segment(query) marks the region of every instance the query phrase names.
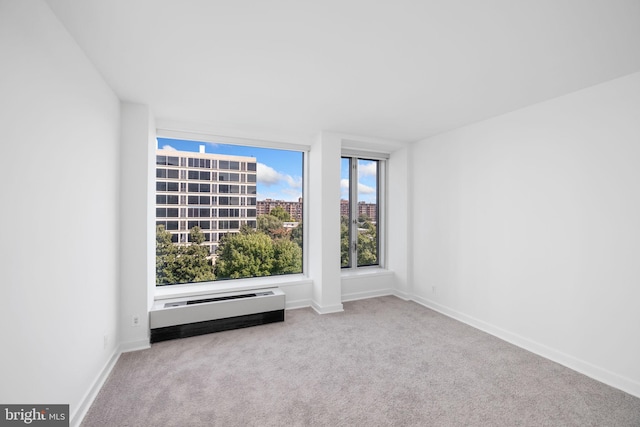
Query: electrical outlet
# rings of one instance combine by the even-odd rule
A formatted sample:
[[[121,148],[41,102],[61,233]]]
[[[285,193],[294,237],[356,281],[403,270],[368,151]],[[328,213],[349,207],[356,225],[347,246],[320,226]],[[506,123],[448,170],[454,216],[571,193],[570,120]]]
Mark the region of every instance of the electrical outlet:
[[[103,337],[103,349],[107,349],[108,347],[109,342],[109,338],[108,334],[105,334]]]
[[[134,327],[138,327],[140,324],[140,319],[139,315],[133,315],[132,318],[132,326]]]
[[[432,286],[432,293],[435,294],[437,293],[437,288],[436,286]]]

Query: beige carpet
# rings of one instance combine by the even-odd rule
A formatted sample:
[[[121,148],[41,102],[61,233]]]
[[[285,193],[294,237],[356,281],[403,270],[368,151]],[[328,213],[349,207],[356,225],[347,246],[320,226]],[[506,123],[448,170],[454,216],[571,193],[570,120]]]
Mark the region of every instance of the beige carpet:
[[[84,420],[83,426],[461,426],[640,426],[640,400],[414,303],[390,296],[345,303],[345,313],[319,316],[309,309],[287,311],[285,322],[153,344],[151,349],[123,354]]]

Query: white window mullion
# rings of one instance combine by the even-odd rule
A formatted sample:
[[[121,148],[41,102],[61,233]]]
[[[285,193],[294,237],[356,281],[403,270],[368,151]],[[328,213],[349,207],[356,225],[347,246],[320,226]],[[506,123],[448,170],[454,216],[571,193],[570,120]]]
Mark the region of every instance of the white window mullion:
[[[353,269],[357,268],[357,260],[358,224],[357,225],[358,213],[358,163],[357,158],[351,157],[350,160],[350,262],[350,267]]]

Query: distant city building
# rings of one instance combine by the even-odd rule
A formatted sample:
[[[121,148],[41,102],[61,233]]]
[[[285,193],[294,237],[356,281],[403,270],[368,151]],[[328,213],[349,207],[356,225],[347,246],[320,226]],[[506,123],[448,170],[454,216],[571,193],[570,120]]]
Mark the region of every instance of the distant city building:
[[[341,199],[340,202],[340,215],[348,217],[349,215],[349,201],[344,199]]]
[[[291,201],[275,200],[268,198],[264,200],[257,201],[257,214],[258,216],[271,213],[269,212],[276,207],[282,207],[292,217],[294,221],[302,221],[303,205],[303,199],[299,198],[297,202]]]
[[[357,203],[358,217],[363,215],[369,217],[373,222],[377,222],[377,204],[373,203],[367,203],[363,201]],[[349,216],[349,201],[341,198],[340,205],[340,216]]]
[[[374,203],[358,202],[358,216],[366,216],[370,218],[373,222],[377,222],[377,204]]]
[[[162,224],[171,234],[173,243],[188,243],[190,239],[189,233],[192,227],[197,226],[201,229],[205,237],[205,243],[209,248],[210,253],[214,253],[223,234],[238,232],[243,224],[256,229],[257,223],[256,198],[257,166],[256,157],[247,157],[205,153],[202,145],[199,153],[156,149],[156,224]]]

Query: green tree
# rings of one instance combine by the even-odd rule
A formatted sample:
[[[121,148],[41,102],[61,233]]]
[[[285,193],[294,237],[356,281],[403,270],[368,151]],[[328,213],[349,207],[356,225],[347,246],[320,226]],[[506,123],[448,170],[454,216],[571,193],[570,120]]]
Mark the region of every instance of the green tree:
[[[251,234],[256,232],[256,230],[247,224],[242,224],[239,230],[239,232],[242,234]]]
[[[201,230],[199,226],[195,226],[190,229],[190,241],[193,247],[195,245],[198,246],[205,242],[205,237]],[[206,248],[202,247],[200,248],[202,248],[206,250]]]
[[[377,264],[378,260],[377,253],[377,229],[369,217],[365,216],[360,216],[358,219],[358,243],[357,248],[358,266]]]
[[[209,255],[207,247],[202,245],[206,238],[198,227],[193,227],[190,231],[190,236],[191,244],[184,246],[179,246],[172,243],[171,238],[171,233],[165,230],[163,225],[158,225],[156,231],[156,284],[161,285],[166,284],[210,281],[215,280],[212,264],[209,259]]]
[[[363,229],[370,230],[374,230],[375,232],[375,223],[374,225],[371,219],[371,218],[366,215],[360,215],[357,220],[358,224],[358,228]]]
[[[340,237],[341,263],[341,267],[345,267],[349,266],[350,249],[349,228],[349,217],[342,214],[340,228],[341,226]]]
[[[215,274],[219,279],[254,277],[270,275],[274,267],[274,251],[272,239],[267,235],[261,232],[253,233],[238,233],[228,234],[220,243],[217,250],[217,258],[214,269]]]
[[[377,264],[378,260],[377,253],[377,229],[369,217],[365,216],[360,216],[357,221],[358,225],[357,248],[357,265],[360,266]],[[341,247],[341,267],[348,267],[350,264],[350,248],[349,225],[349,218],[343,215],[341,218],[341,233],[340,237]]]
[[[156,225],[156,284],[159,285],[172,283],[176,283],[176,278],[174,272],[174,268],[178,254],[178,247],[171,242],[171,233],[165,230],[165,225]]]
[[[296,273],[302,273],[302,249],[294,241],[283,239],[277,239],[273,241],[274,255],[274,259],[273,268],[271,272],[272,275]]]
[[[299,222],[299,223],[296,227],[292,229],[290,234],[291,240],[292,241],[297,244],[302,250],[303,246],[303,226],[302,222]]]
[[[199,227],[195,226],[190,231],[190,238],[191,244],[187,246],[180,246],[180,256],[177,261],[178,261],[177,273],[181,283],[209,281],[215,280],[215,276],[213,272],[213,267],[209,259],[209,249],[201,244],[205,241],[205,237]]]
[[[257,217],[257,229],[262,232],[273,238],[282,237],[285,233],[282,220],[274,216],[270,215],[261,215]]]
[[[279,206],[277,206],[271,210],[269,214],[270,215],[275,217],[279,219],[284,222],[289,222],[293,221],[293,219],[290,214],[286,211],[285,211],[283,207]]]

